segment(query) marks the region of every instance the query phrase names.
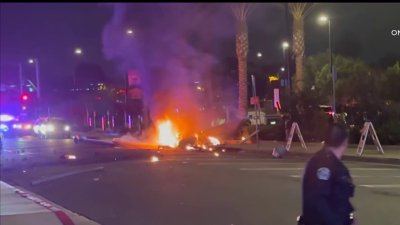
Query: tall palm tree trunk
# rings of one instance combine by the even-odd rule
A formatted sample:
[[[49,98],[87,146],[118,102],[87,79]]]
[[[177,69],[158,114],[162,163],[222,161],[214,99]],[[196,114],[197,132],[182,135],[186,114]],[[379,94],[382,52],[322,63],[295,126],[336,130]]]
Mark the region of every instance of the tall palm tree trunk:
[[[304,74],[303,76],[304,71],[303,67],[304,59],[305,46],[304,41],[304,19],[311,10],[314,5],[313,3],[289,3],[289,8],[291,13],[293,17],[293,32],[292,41],[293,51],[295,58],[296,69],[295,73],[294,88],[295,92],[298,93],[302,91],[304,86]]]
[[[238,112],[239,118],[246,118],[247,116],[248,97],[247,88],[247,59],[249,44],[248,40],[248,36],[247,17],[249,13],[250,9],[252,5],[248,3],[238,3],[240,4],[235,4],[232,8],[234,14],[236,19],[237,32],[236,35],[236,52],[238,63],[238,74],[239,78],[238,85],[239,92],[238,103]]]
[[[244,119],[247,115],[248,96],[247,79],[247,65],[248,43],[248,31],[246,21],[238,21],[237,27],[236,44],[236,51],[238,63],[238,73],[239,77],[238,82],[239,94],[238,105],[239,117]]]
[[[296,72],[295,75],[295,91],[298,92],[302,91],[304,86],[303,81],[304,77],[303,72],[304,72],[303,68],[304,54],[305,49],[304,42],[304,22],[303,17],[299,17],[294,19],[293,28],[293,49],[295,57]]]

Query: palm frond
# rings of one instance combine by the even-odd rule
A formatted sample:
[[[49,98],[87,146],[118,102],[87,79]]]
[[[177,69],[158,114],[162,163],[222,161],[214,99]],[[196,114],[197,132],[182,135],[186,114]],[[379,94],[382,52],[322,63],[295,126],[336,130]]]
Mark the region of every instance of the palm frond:
[[[291,13],[295,19],[303,18],[307,15],[308,15],[311,10],[314,6],[316,4],[312,3],[289,3],[289,8]]]
[[[236,17],[237,20],[243,21],[247,19],[247,17],[253,9],[253,4],[249,3],[238,3],[230,5],[235,17]]]

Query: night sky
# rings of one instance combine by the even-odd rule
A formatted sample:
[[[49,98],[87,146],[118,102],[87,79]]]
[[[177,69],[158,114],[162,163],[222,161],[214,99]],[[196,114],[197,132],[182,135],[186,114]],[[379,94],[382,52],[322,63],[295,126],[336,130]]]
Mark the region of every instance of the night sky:
[[[42,76],[46,81],[46,86],[65,87],[67,83],[72,85],[71,77],[77,64],[81,62],[93,62],[101,66],[109,78],[119,76],[118,66],[106,59],[103,50],[102,32],[107,22],[111,20],[114,11],[111,4],[82,4],[72,3],[50,4],[2,4],[1,9],[0,55],[1,71],[1,81],[5,83],[15,81],[18,71],[17,63],[24,62],[24,70],[28,74],[32,69],[26,62],[29,57],[34,56],[40,60]],[[310,55],[325,51],[327,47],[327,27],[319,25],[316,21],[319,14],[325,13],[331,16],[332,20],[333,48],[338,52],[358,57],[363,59],[370,63],[376,63],[384,57],[388,57],[400,59],[400,36],[394,37],[389,33],[394,29],[400,30],[400,3],[346,3],[333,3],[325,4],[319,3],[305,20],[306,40],[306,54]],[[282,60],[281,42],[285,39],[285,10],[281,3],[258,4],[249,18],[249,32],[250,42],[249,61],[264,64],[279,64]],[[214,44],[219,51],[212,51],[216,58],[222,62],[225,58],[234,56],[234,19],[228,7],[222,16],[233,20],[224,23],[221,28],[226,35],[217,37]],[[76,47],[83,48],[84,56],[77,57],[73,52]],[[261,61],[255,57],[258,50],[264,54]],[[216,21],[213,27],[217,26],[220,21]],[[215,5],[220,9],[225,6]]]

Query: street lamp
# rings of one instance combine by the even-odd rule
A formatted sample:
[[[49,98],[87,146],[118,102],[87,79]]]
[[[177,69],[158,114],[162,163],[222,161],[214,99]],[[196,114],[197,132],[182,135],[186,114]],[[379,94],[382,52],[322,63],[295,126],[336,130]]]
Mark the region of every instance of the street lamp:
[[[130,28],[126,29],[126,35],[131,36],[135,35],[134,34],[134,30]]]
[[[257,58],[261,58],[262,57],[262,53],[261,52],[257,52]]]
[[[282,47],[283,49],[287,49],[289,47],[289,43],[285,41],[285,42],[282,43]]]
[[[80,48],[78,47],[74,49],[74,54],[78,56],[79,56],[83,55],[83,50]],[[75,90],[77,85],[76,74],[76,70],[73,74],[73,87]]]
[[[290,72],[289,57],[290,56],[286,55],[286,51],[289,47],[289,43],[287,41],[283,41],[281,47],[282,45],[283,54],[284,66],[282,71],[282,67],[281,69],[282,73],[287,67],[287,82],[289,90],[290,90],[291,83],[290,78]]]
[[[82,49],[80,48],[75,48],[74,53],[76,55],[82,55],[83,53]]]
[[[332,89],[333,95],[332,100],[333,98],[332,105],[333,113],[336,113],[336,109],[335,90],[335,78],[333,72],[333,57],[331,41],[331,21],[329,17],[325,15],[321,15],[318,19],[322,24],[328,24],[328,37],[329,55],[329,61],[330,73],[332,77],[332,82],[333,84]]]
[[[35,65],[36,81],[37,94],[37,98],[40,99],[40,75],[39,64],[39,60],[36,58],[32,58],[28,59],[28,61],[29,64],[33,64]]]
[[[284,69],[286,68],[282,67],[279,69],[283,72],[286,70]]]

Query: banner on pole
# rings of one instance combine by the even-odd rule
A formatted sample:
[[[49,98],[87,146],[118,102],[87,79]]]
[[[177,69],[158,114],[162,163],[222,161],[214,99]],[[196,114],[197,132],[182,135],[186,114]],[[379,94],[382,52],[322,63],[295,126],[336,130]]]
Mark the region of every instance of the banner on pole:
[[[134,70],[130,70],[129,72],[128,70],[128,86],[136,85],[140,85],[141,83],[140,75],[139,75],[138,71]]]
[[[250,104],[253,105],[258,105],[260,101],[259,98],[259,96],[252,96],[250,99]]]
[[[279,111],[281,110],[280,99],[279,93],[280,95],[280,93],[278,88],[275,88],[273,89],[274,93],[274,107]]]

